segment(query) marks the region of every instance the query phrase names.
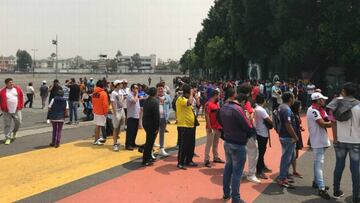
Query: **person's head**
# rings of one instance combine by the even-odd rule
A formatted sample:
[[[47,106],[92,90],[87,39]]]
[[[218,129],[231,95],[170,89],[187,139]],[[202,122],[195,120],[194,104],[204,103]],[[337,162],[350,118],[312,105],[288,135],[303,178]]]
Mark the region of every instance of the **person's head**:
[[[251,90],[252,90],[252,86],[247,83],[245,83],[239,86],[237,91],[238,93],[242,93],[248,96],[250,96]]]
[[[276,81],[275,84],[276,87],[280,87],[281,83],[280,81]]]
[[[344,84],[342,88],[341,94],[345,97],[354,97],[357,93],[357,88],[356,84],[355,84],[351,82],[348,82]]]
[[[286,92],[282,94],[282,99],[284,104],[285,103],[289,105],[289,106],[293,105],[294,101],[294,95],[290,92]]]
[[[183,92],[183,96],[187,98],[189,98],[191,93],[191,86],[187,84],[184,84],[182,88]]]
[[[44,80],[43,82],[42,80],[42,84],[45,85],[48,83]]]
[[[156,85],[157,91],[158,96],[164,96],[164,88],[163,84],[159,83]]]
[[[121,89],[122,87],[122,81],[118,80],[115,80],[113,83],[114,88],[117,89]]]
[[[96,87],[100,88],[104,88],[104,84],[103,84],[102,80],[98,80],[96,83]]]
[[[319,105],[320,106],[325,106],[326,103],[326,99],[327,101],[328,97],[326,97],[319,92],[316,92],[312,94],[311,97],[312,102],[314,105],[314,103]]]
[[[28,86],[33,86],[33,84],[34,83],[30,82],[29,81]]]
[[[75,78],[71,78],[71,83],[73,84],[77,83],[76,82]]]
[[[217,101],[218,103],[219,97],[219,91],[215,90],[213,91],[211,91],[209,97],[210,95],[210,100],[216,103]]]
[[[9,78],[5,79],[5,82],[6,88],[11,89],[14,87],[13,79],[12,78]]]
[[[126,88],[128,86],[128,82],[125,78],[123,81],[123,88]]]
[[[293,103],[294,104],[290,106],[291,109],[294,114],[299,114],[301,110],[301,101],[297,100]]]
[[[130,87],[131,92],[138,92],[139,88],[137,84],[132,84]]]
[[[150,97],[155,97],[157,94],[157,89],[154,87],[152,87],[148,89],[148,93]]]
[[[246,94],[242,93],[238,93],[236,97],[236,100],[241,104],[239,105],[244,106],[247,101],[248,97]]]
[[[54,87],[55,86],[59,85],[59,80],[57,79],[56,78],[53,82]]]
[[[229,99],[230,100],[234,100],[236,97],[236,92],[234,88],[227,88],[225,94],[226,100]]]
[[[60,90],[57,91],[56,96],[63,97],[64,95],[64,91],[60,89]]]
[[[264,106],[266,103],[266,99],[265,95],[261,94],[258,94],[256,97],[256,103],[261,106]]]

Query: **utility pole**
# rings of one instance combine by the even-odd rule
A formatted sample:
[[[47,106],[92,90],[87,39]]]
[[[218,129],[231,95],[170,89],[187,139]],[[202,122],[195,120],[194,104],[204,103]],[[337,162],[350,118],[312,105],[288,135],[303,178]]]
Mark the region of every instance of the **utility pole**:
[[[190,56],[191,52],[191,38],[192,37],[188,38],[189,42],[189,50],[188,54],[189,52],[188,58],[188,60],[189,58],[188,63],[189,76],[191,79],[192,73],[191,75],[190,64],[190,60],[191,54]]]
[[[58,77],[58,37],[56,34],[56,40],[52,40],[52,44],[56,46],[56,61],[55,66],[56,80]]]
[[[35,68],[36,64],[35,55],[36,51],[38,51],[38,49],[31,49],[33,52],[33,69],[32,67],[33,71],[32,69],[33,74],[33,78],[34,80]]]

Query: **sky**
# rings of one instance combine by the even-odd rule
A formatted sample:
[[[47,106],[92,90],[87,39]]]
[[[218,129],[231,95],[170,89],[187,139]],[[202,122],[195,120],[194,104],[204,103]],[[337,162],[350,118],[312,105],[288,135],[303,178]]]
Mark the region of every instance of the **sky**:
[[[192,38],[191,43],[192,47],[197,34],[202,28],[201,24],[213,4],[213,0],[0,0],[0,55],[15,55],[18,49],[26,50],[33,56],[31,49],[36,49],[36,59],[49,57],[51,53],[55,52],[55,46],[50,43],[58,34],[58,50],[59,58],[68,58],[79,55],[87,59],[97,59],[99,54],[107,54],[109,58],[114,57],[118,49],[125,55],[130,55],[137,53],[144,55],[156,54],[158,58],[165,60],[169,58],[174,59],[180,59],[181,55],[190,47],[188,38]]]

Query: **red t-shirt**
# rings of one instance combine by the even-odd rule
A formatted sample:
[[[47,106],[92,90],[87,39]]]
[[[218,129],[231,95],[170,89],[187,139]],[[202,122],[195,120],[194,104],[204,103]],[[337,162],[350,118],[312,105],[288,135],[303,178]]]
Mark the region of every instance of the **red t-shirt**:
[[[255,101],[257,96],[258,94],[259,96],[260,90],[259,86],[254,86],[251,93],[253,101]]]
[[[222,128],[218,122],[216,118],[217,113],[220,109],[220,107],[218,103],[214,103],[213,101],[209,101],[208,104],[207,112],[208,112],[210,120],[210,125],[212,129],[220,129]]]

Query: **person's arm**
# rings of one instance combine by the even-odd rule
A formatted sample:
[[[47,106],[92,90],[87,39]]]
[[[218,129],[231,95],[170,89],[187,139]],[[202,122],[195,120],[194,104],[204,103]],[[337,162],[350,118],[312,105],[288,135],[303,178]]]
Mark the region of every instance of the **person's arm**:
[[[193,93],[193,89],[191,89],[189,98],[188,98],[187,102],[187,106],[191,106],[192,105],[194,100]]]
[[[108,101],[108,97],[107,94],[104,94],[103,97],[103,112],[107,112],[105,114],[105,116],[107,116],[109,107]]]
[[[298,139],[294,129],[291,123],[291,110],[289,109],[286,114],[285,116],[287,117],[283,117],[283,121],[285,122],[285,128],[292,138],[292,141],[295,143]]]
[[[315,121],[317,122],[317,123],[320,127],[325,128],[331,128],[332,126],[332,125],[331,121],[325,122],[327,121],[325,121],[321,118]]]
[[[338,142],[337,131],[337,125],[336,121],[332,121],[332,126],[333,140],[334,143]]]
[[[131,103],[136,104],[139,100],[138,93],[136,92],[135,91],[133,96],[131,96],[130,101]]]

